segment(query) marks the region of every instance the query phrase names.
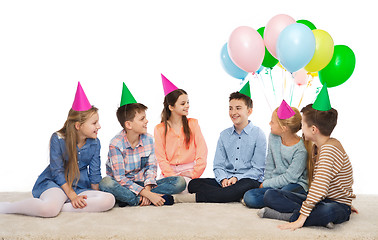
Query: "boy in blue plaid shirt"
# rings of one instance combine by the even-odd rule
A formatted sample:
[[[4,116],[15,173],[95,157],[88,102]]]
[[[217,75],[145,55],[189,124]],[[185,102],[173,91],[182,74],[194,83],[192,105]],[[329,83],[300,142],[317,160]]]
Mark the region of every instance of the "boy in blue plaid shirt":
[[[182,192],[186,186],[185,180],[181,177],[175,176],[162,179],[156,181],[157,171],[157,162],[155,156],[153,137],[147,133],[147,122],[146,113],[147,107],[140,103],[129,103],[119,107],[117,111],[117,117],[123,129],[111,141],[109,147],[108,159],[106,163],[106,172],[108,176],[102,179],[100,183],[100,190],[113,194],[121,207],[127,205],[134,206],[138,205],[145,206],[152,204],[156,206],[169,205],[173,205],[173,197],[169,194],[176,194]]]

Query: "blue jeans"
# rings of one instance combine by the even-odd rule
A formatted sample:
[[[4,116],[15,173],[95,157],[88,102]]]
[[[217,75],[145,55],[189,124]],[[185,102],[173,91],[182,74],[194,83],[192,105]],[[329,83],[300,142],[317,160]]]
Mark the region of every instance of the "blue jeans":
[[[126,203],[131,206],[137,206],[140,200],[140,196],[136,194],[127,188],[121,185],[115,180],[108,176],[102,179],[99,184],[100,190],[113,194],[116,200]],[[162,194],[176,194],[182,192],[186,187],[186,183],[184,178],[180,176],[175,176],[173,177],[169,177],[157,180],[157,186],[150,191],[152,192]],[[143,182],[136,181],[135,183],[141,186],[145,186]]]
[[[342,223],[349,220],[351,212],[351,207],[345,204],[334,201],[326,198],[315,205],[309,216],[306,220],[304,226],[325,226],[331,222],[337,224]],[[303,194],[299,194],[275,189],[271,189],[266,192],[264,196],[264,203],[269,207],[278,211],[282,213],[293,213],[290,219],[290,222],[293,222],[297,220],[300,214],[299,212],[301,208],[303,200],[304,202],[307,196]]]
[[[244,201],[247,207],[252,208],[261,208],[265,207],[264,200],[264,195],[266,191],[274,188],[267,187],[265,188],[260,188],[252,189],[248,191],[244,194]],[[306,192],[302,186],[298,184],[291,183],[281,188],[281,190],[284,190],[297,193],[306,194]]]

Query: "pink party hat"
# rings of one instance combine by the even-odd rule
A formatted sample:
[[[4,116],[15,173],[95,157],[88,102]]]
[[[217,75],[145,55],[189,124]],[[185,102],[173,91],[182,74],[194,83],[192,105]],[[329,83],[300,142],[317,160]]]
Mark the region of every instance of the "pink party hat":
[[[86,111],[90,109],[92,107],[88,100],[80,83],[79,81],[78,83],[77,90],[75,96],[74,103],[73,101],[72,109],[76,111]]]
[[[164,91],[165,96],[171,92],[177,89],[179,89],[171,82],[162,74],[161,73],[162,80]]]
[[[277,111],[278,118],[281,119],[287,119],[295,115],[295,113],[293,109],[287,104],[285,100],[283,100]]]

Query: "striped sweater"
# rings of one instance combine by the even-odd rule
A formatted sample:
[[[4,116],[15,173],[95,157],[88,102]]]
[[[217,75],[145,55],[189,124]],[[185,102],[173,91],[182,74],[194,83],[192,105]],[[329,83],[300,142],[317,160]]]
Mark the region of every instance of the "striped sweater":
[[[315,160],[314,175],[306,200],[302,204],[300,213],[308,217],[316,204],[326,198],[341,203],[351,206],[352,200],[355,196],[352,189],[353,179],[353,173],[351,164],[347,155],[340,142],[336,139],[330,138],[325,144],[320,147],[319,152],[315,145],[313,151],[313,160]]]

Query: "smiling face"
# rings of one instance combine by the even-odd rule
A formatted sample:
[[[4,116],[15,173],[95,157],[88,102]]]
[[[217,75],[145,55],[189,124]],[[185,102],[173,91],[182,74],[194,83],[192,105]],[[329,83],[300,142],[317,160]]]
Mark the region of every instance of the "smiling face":
[[[131,130],[136,133],[139,134],[146,134],[147,132],[147,125],[148,121],[146,117],[146,112],[142,110],[143,111],[137,112],[136,111],[135,116],[133,120],[131,121],[126,121],[125,124],[126,130]]]
[[[252,112],[252,108],[248,108],[244,101],[240,99],[233,99],[229,101],[229,115],[235,127],[239,129],[244,129],[244,127],[248,125],[248,117],[250,116]]]
[[[78,131],[79,136],[80,136],[83,138],[93,138],[93,139],[97,138],[98,131],[101,127],[99,123],[99,117],[98,113],[95,113],[83,123],[78,125],[77,129]]]
[[[189,101],[188,96],[187,94],[184,94],[180,95],[174,105],[174,106],[169,105],[169,108],[172,113],[172,114],[176,114],[180,116],[186,116],[188,115],[189,105]]]

